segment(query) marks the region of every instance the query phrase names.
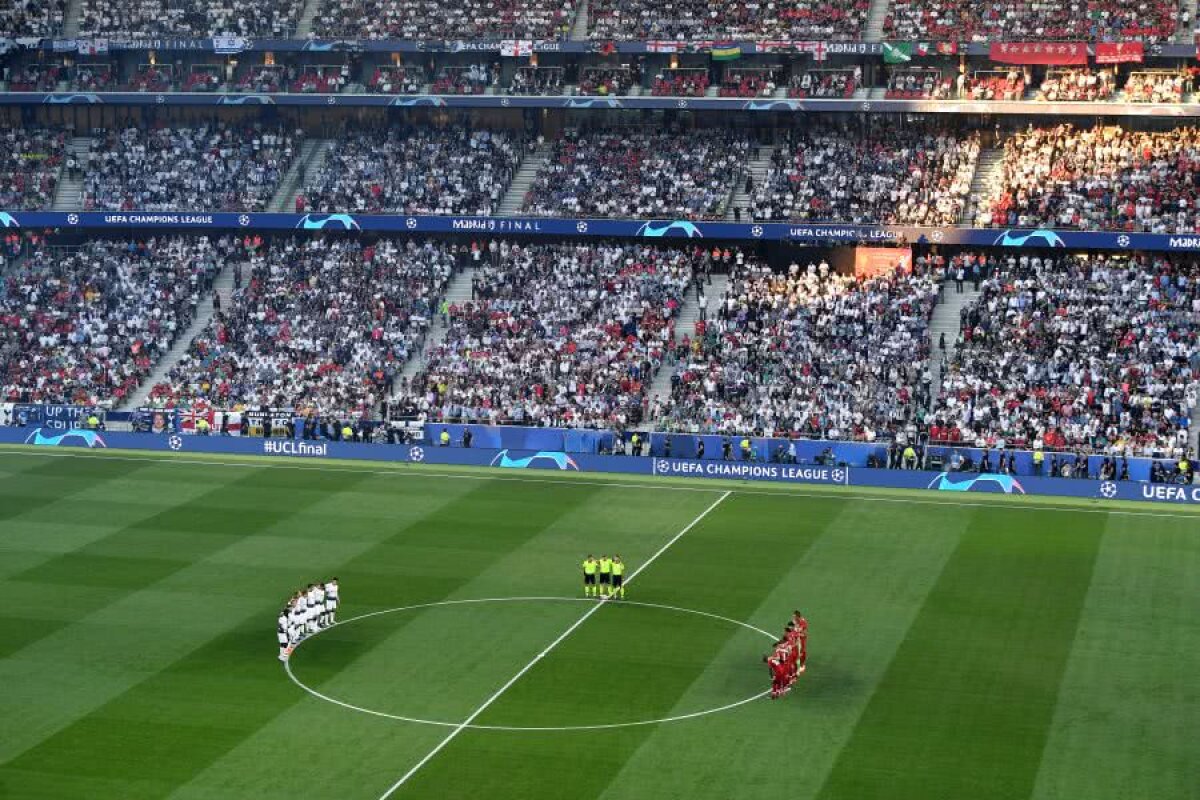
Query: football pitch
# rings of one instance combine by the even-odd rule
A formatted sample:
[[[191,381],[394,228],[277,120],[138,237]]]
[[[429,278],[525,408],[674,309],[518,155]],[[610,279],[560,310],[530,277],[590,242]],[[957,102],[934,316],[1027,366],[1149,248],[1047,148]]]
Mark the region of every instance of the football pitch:
[[[804,489],[367,465],[33,452],[8,448],[0,459],[0,798],[45,799],[485,798],[489,800],[919,800],[1200,798],[1200,515],[1156,507],[1008,498]],[[290,591],[334,575],[341,581],[340,623],[298,646],[286,668],[276,658],[275,617]],[[772,702],[762,656],[795,608],[810,621],[808,669],[790,695]],[[628,565],[626,602],[583,601],[580,563],[587,554],[619,554]]]

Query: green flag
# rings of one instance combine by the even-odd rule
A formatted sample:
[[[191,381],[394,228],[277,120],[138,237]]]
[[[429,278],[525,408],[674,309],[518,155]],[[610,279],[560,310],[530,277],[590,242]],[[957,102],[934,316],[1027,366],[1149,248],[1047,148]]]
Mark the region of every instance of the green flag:
[[[886,42],[882,44],[884,63],[891,64],[906,63],[912,60],[912,43],[900,43],[890,44]]]
[[[727,61],[739,59],[742,54],[741,47],[731,44],[714,45],[711,52],[711,56],[714,61]]]

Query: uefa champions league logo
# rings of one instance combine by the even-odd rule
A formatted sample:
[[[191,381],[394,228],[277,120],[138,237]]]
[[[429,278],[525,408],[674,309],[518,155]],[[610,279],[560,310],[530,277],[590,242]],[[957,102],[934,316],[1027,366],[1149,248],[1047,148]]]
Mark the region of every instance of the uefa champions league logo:
[[[1130,247],[1131,240],[1129,236],[1122,234],[1117,237],[1117,243],[1119,247],[1124,248]]]
[[[750,232],[752,236],[757,238],[762,236],[764,232],[762,227],[759,225],[755,225],[751,228]]]
[[[409,457],[412,462],[421,462],[424,458],[424,452],[422,448],[418,446],[415,446],[409,449]]]
[[[831,480],[836,483],[844,483],[846,480],[846,470],[841,468],[837,468],[831,471]]]
[[[69,225],[77,225],[79,221],[79,214],[71,213],[67,215],[67,221]]]
[[[183,448],[183,441],[181,437],[177,435],[172,435],[168,440],[168,446],[173,451],[177,451]]]
[[[655,471],[659,473],[665,473],[670,471],[670,462],[665,459],[658,459],[655,463]]]
[[[1112,499],[1116,497],[1118,493],[1118,487],[1114,482],[1106,481],[1101,483],[1099,490],[1101,496],[1107,499]]]
[[[249,215],[243,214],[238,217],[238,221],[239,225],[244,227],[249,225],[251,221]]]
[[[588,223],[583,221],[577,222],[577,231],[580,233],[586,233],[588,230]]]
[[[415,229],[418,225],[418,221],[414,218],[408,217],[405,222],[407,228],[411,230]]]

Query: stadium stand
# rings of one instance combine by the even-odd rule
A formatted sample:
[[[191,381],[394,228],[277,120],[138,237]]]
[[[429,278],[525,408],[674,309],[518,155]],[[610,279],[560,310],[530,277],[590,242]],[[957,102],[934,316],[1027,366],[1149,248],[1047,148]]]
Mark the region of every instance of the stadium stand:
[[[32,210],[48,208],[53,200],[65,149],[66,137],[62,131],[35,127],[10,127],[0,132],[0,208],[18,210]]]
[[[535,95],[554,95],[563,94],[565,90],[565,70],[561,67],[538,67],[524,66],[517,69],[514,74],[508,90],[510,94]]]
[[[582,70],[582,74],[578,88],[578,93],[582,95],[591,95],[612,96],[629,94],[636,81],[633,71],[628,65],[618,66],[587,67]]]
[[[745,136],[722,130],[697,130],[674,133],[628,129],[587,131],[571,129],[555,142],[551,156],[534,181],[524,201],[523,213],[545,216],[658,217],[701,219],[718,216],[749,153],[751,143]]]
[[[474,64],[467,66],[448,66],[440,70],[432,86],[432,92],[439,94],[482,94],[489,88],[498,84],[500,75],[499,67],[483,64]]]
[[[16,92],[48,92],[56,90],[58,82],[63,78],[65,71],[62,65],[56,64],[33,63],[17,67],[10,75],[8,83],[8,90]]]
[[[722,97],[770,97],[774,95],[777,88],[776,76],[780,68],[775,66],[728,69],[724,74],[717,94]]]
[[[966,96],[973,100],[998,101],[1013,101],[1022,100],[1026,87],[1026,78],[1020,70],[1011,69],[1007,70],[976,70],[966,82],[965,90]]]
[[[1043,226],[1088,229],[1111,229],[1165,233],[1194,232],[1198,229],[1197,205],[1200,201],[1195,175],[1200,169],[1200,128],[1184,126],[1164,131],[1140,131],[1122,127],[1100,125],[1085,129],[1068,123],[1019,131],[1006,140],[997,188],[976,220],[980,226],[1029,227]]]
[[[885,97],[889,99],[945,99],[950,97],[953,91],[952,80],[941,73],[940,69],[923,67],[903,67],[894,69],[889,80]]]
[[[494,212],[521,160],[526,145],[522,135],[501,131],[475,130],[453,125],[440,128],[395,126],[374,130],[361,130],[340,140],[324,161],[324,168],[308,182],[306,194],[309,207],[317,211],[381,212],[486,215]]]
[[[234,0],[207,0],[203,3],[165,2],[161,0],[81,0],[80,36],[115,34],[140,37],[171,36],[201,37],[223,35],[231,35],[285,38],[294,34],[304,4],[299,0],[272,0],[249,7]]]
[[[870,4],[867,0],[852,0],[848,3],[824,3],[813,0],[784,0],[778,3],[764,4],[734,0],[716,3],[697,0],[667,0],[661,3],[650,0],[593,0],[589,5],[589,35],[594,40],[625,40],[664,39],[668,40],[829,39],[858,39],[863,31]]]
[[[191,344],[185,357],[171,369],[169,380],[152,388],[152,404],[167,407],[201,400],[220,405],[240,404],[311,409],[327,414],[369,414],[384,395],[401,366],[422,339],[459,256],[457,247],[443,243],[334,241],[306,238],[261,245],[241,243],[247,262],[246,284],[234,290],[229,308],[222,308]]]
[[[220,266],[237,257],[233,238],[166,236],[141,243],[94,241],[73,249],[38,246],[18,265],[0,279],[0,398],[21,402],[76,403],[91,405],[116,403],[135,389],[192,318],[202,294],[207,291]]]
[[[1138,40],[1153,42],[1169,39],[1175,33],[1181,5],[1171,0],[1070,0],[1066,2],[1042,2],[1038,0],[997,0],[987,3],[974,3],[957,0],[893,0],[884,24],[884,38],[905,41],[926,39],[970,42],[989,41],[1021,41]]]
[[[67,6],[66,0],[7,0],[0,7],[0,29],[6,36],[21,37],[50,37],[62,32]]]
[[[86,156],[85,209],[121,211],[132,210],[162,211],[194,209],[264,211],[281,177],[300,148],[303,134],[280,125],[219,126],[134,128],[106,132],[92,140],[92,147]]]
[[[948,366],[930,422],[932,439],[993,447],[1026,446],[1139,455],[1177,456],[1185,452],[1200,372],[1200,270],[1195,262],[1154,255],[1019,255],[1000,255],[997,272],[984,281],[979,299],[962,311],[962,340]]]
[[[822,69],[806,70],[790,77],[788,87],[788,96],[794,98],[818,98],[839,99],[850,98],[861,84],[861,67],[843,69]]]
[[[1069,68],[1065,69],[1049,69],[1036,94],[1036,100],[1049,102],[1064,101],[1103,101],[1112,98],[1116,90],[1116,77],[1112,69]]]
[[[938,283],[932,275],[896,273],[863,280],[833,272],[827,263],[791,264],[785,272],[773,272],[769,266],[739,257],[716,319],[701,321],[692,335],[679,340],[680,362],[672,376],[672,393],[659,414],[664,428],[681,432],[746,433],[871,441],[910,431],[915,435],[918,412],[928,403],[928,325],[938,294]]]
[[[370,78],[366,83],[367,91],[384,94],[416,94],[421,92],[428,81],[427,73],[423,68],[414,66],[380,65],[373,70]]]
[[[750,213],[755,220],[826,220],[857,223],[955,225],[966,203],[979,151],[979,135],[970,132],[957,136],[949,130],[917,125],[873,133],[830,126],[793,130],[776,150],[765,180],[749,191]]]
[[[1178,71],[1147,71],[1131,73],[1124,87],[1124,98],[1126,102],[1143,103],[1182,103],[1185,96],[1193,91],[1193,79],[1190,73]]]
[[[665,69],[656,74],[651,89],[651,95],[656,96],[701,97],[705,96],[710,81],[708,71],[702,68],[681,68],[679,69]]]
[[[382,39],[429,39],[452,40],[477,39],[565,39],[575,15],[575,5],[569,0],[468,0],[451,4],[427,0],[322,0],[314,25],[314,31],[319,37]]]
[[[432,350],[425,366],[400,401],[438,420],[506,421],[576,427],[626,426],[643,420],[646,389],[671,340],[675,315],[693,275],[697,254],[682,250],[651,248],[639,245],[521,245],[503,241],[490,251],[476,278],[472,302],[449,309],[450,326],[445,342]]]

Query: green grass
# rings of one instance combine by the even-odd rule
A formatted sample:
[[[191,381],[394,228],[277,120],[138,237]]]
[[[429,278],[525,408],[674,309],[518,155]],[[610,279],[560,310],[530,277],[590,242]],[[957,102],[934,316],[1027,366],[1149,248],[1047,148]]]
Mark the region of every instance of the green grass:
[[[1050,799],[1200,798],[1200,517],[1147,506],[994,497],[945,499],[893,492],[619,479],[253,460],[47,454],[0,448],[0,798],[181,799],[330,797],[374,800],[442,745],[391,797],[547,800],[927,798]],[[274,615],[286,594],[301,583],[337,574],[344,590],[343,619],[404,606],[477,598],[578,597],[578,561],[589,552],[619,552],[634,571],[663,550],[629,587],[629,600],[708,612],[728,620],[640,605],[604,605],[539,660],[538,656],[594,605],[553,599],[438,605],[370,616],[320,635],[298,649],[291,664],[298,680],[339,700],[390,714],[459,723],[493,726],[547,728],[609,724],[687,715],[750,697],[765,689],[764,637],[729,620],[776,631],[797,606],[812,620],[810,669],[792,695],[677,722],[585,731],[458,730],[364,715],[311,697],[292,682],[274,656]],[[662,549],[728,490],[732,492],[679,540]]]

